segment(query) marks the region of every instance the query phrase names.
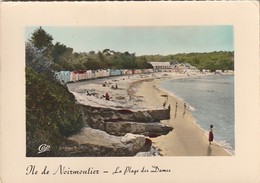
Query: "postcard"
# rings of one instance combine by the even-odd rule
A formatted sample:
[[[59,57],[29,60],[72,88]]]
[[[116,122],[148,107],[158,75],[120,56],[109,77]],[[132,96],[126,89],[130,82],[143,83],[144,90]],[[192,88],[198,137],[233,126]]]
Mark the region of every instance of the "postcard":
[[[260,132],[259,109],[259,3],[254,1],[242,2],[123,2],[5,3],[1,4],[1,154],[1,182],[22,182],[100,182],[107,181],[120,182],[124,181],[175,182],[260,182],[259,151],[258,141]]]

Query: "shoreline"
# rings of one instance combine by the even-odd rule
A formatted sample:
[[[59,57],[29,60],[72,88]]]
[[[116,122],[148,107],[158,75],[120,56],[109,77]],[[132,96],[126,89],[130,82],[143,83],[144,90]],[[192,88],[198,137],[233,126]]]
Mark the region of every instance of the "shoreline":
[[[201,128],[196,121],[189,110],[186,110],[184,116],[182,116],[184,109],[183,104],[184,106],[185,101],[176,96],[169,92],[159,87],[160,82],[164,81],[167,79],[178,79],[176,78],[161,78],[163,79],[153,81],[148,84],[139,86],[139,94],[143,94],[147,93],[147,90],[156,90],[153,94],[160,95],[168,95],[169,101],[168,103],[171,105],[171,119],[163,121],[162,122],[169,125],[175,129],[167,135],[151,139],[156,148],[161,149],[161,155],[166,156],[232,156],[232,153],[227,150],[223,147],[218,144],[215,140],[212,145],[208,145],[206,130]],[[158,103],[158,102],[162,103],[163,101],[158,100],[158,97],[149,97],[147,94],[145,100],[153,100]],[[175,115],[175,105],[177,101],[178,103],[177,113]],[[180,78],[186,78],[185,76]]]
[[[235,151],[234,150],[230,145],[231,144],[226,143],[224,144],[220,141],[215,140],[212,142],[219,146],[223,149],[231,156],[235,155]],[[208,130],[205,129],[201,127],[201,126],[197,121],[197,119],[192,116],[192,110],[195,109],[186,102],[188,110],[189,108],[190,110],[188,111],[192,117],[192,121],[198,128],[204,132],[204,135],[207,140],[208,137]],[[161,81],[156,84],[156,88],[161,91],[168,94],[168,95],[173,97],[174,98],[178,101],[185,103],[185,101],[184,99],[177,96],[173,93],[168,91],[167,90],[160,87],[159,84],[162,82],[167,80],[163,80],[163,81]],[[174,79],[179,79],[177,78],[171,78]],[[227,73],[226,75],[228,75]],[[231,75],[230,73],[229,75]]]
[[[190,111],[187,110],[184,117],[182,117],[183,111],[183,104],[185,101],[180,100],[178,97],[167,91],[159,87],[160,82],[171,79],[198,77],[210,76],[204,74],[189,77],[183,74],[171,73],[156,73],[156,76],[148,75],[136,75],[129,78],[123,76],[100,79],[77,83],[67,84],[68,88],[75,96],[77,100],[84,103],[87,100],[88,105],[105,105],[105,107],[120,107],[139,110],[151,108],[156,109],[163,108],[163,101],[164,103],[166,94],[168,97],[167,106],[171,104],[171,118],[168,120],[162,120],[161,123],[168,125],[174,128],[169,134],[160,136],[156,138],[150,138],[152,141],[155,148],[160,149],[160,154],[163,156],[231,156],[232,154],[228,152],[214,141],[210,147],[208,144],[207,138],[202,128],[197,124]],[[84,95],[84,91],[92,89],[100,95],[103,93],[108,92],[112,97],[112,101],[107,101],[99,99],[100,98],[93,99]],[[111,85],[116,83],[118,84],[118,90],[111,89]],[[103,82],[111,83],[109,87],[103,87],[101,86]],[[178,101],[178,109],[175,115],[175,105]],[[118,96],[122,98],[122,101],[117,101]]]

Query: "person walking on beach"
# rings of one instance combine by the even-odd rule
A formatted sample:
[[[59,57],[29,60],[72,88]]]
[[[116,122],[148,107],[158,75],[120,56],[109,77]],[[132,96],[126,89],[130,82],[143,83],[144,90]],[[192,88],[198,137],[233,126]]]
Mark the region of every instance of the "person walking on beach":
[[[165,102],[163,104],[164,109],[168,101],[168,97],[167,95]]]
[[[184,103],[184,107],[183,116],[184,117],[186,110],[186,103]]]
[[[166,104],[166,100],[163,104],[163,108],[165,108]]]
[[[176,102],[175,109],[175,119],[177,116],[177,114],[178,102]]]
[[[209,145],[211,145],[211,141],[212,142],[214,138],[213,129],[213,125],[210,125],[209,134],[209,139],[208,137],[209,143]]]

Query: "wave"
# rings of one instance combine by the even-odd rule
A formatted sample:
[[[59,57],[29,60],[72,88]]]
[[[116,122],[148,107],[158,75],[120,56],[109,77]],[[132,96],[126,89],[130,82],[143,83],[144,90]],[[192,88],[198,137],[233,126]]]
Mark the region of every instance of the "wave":
[[[196,109],[190,105],[189,106],[189,110],[194,112],[195,110],[196,112]]]

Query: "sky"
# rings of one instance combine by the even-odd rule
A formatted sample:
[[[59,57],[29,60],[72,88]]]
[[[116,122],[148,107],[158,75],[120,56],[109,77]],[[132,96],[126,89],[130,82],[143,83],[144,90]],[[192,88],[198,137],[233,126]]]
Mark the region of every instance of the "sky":
[[[234,37],[233,26],[228,26],[225,25],[221,26],[176,26],[132,27],[49,27],[41,26],[45,31],[53,37],[53,44],[59,42],[71,48],[76,52],[104,51],[104,49],[108,49],[116,51],[134,53],[139,56],[142,55],[157,55],[155,54],[165,55],[181,53],[201,52],[224,51],[234,51]],[[37,27],[27,27],[25,31],[25,39],[28,40]]]

